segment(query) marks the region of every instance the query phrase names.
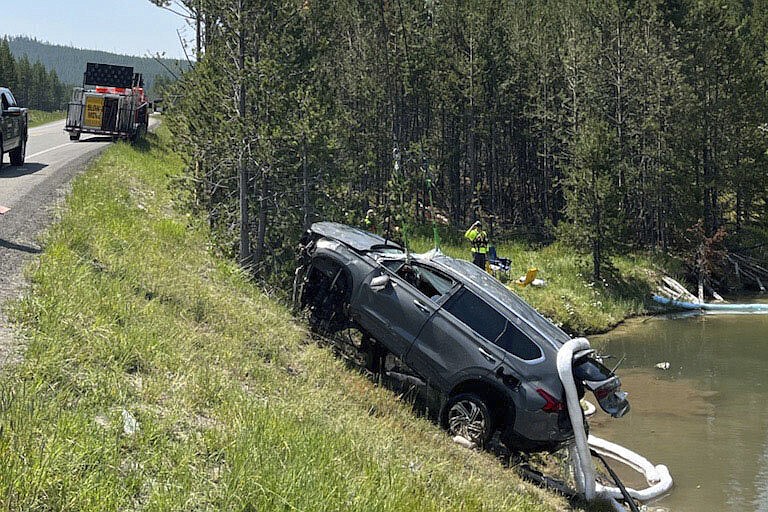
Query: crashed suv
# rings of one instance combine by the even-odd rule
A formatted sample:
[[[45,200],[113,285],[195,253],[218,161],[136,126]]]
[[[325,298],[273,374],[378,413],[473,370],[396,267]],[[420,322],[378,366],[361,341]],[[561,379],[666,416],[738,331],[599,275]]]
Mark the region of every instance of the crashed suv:
[[[388,376],[395,376],[424,392],[435,403],[439,422],[452,435],[457,435],[482,446],[498,431],[502,442],[511,449],[528,451],[555,450],[574,437],[567,410],[564,388],[558,375],[557,356],[560,347],[571,338],[492,276],[467,261],[454,259],[436,251],[420,254],[408,254],[401,247],[377,235],[337,223],[321,222],[313,224],[301,241],[294,287],[295,306],[306,310],[314,330],[334,334],[353,327],[363,334],[358,347],[369,370]],[[574,354],[573,373],[580,397],[589,389],[606,412],[620,418],[630,409],[618,378],[588,351]]]

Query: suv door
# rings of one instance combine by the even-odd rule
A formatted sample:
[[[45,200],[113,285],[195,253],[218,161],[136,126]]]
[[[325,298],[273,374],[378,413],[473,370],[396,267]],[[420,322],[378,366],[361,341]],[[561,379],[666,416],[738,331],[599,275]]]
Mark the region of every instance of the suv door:
[[[360,323],[369,333],[382,343],[396,356],[402,359],[426,321],[437,309],[437,305],[417,289],[413,265],[406,265],[401,260],[385,263],[392,271],[381,270],[373,272],[367,276],[361,288],[359,301]]]
[[[433,385],[446,392],[468,377],[484,377],[495,371],[504,362],[505,352],[492,343],[504,330],[507,320],[488,304],[469,290],[463,287],[457,290],[425,325],[405,360],[414,370],[422,374]]]

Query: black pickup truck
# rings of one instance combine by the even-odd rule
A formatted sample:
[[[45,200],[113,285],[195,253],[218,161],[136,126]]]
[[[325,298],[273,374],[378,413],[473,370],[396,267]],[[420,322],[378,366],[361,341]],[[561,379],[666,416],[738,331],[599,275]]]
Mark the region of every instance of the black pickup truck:
[[[22,108],[18,106],[10,90],[6,88],[0,87],[0,100],[2,104],[2,109],[0,112],[0,167],[2,167],[4,153],[9,153],[10,161],[11,165],[20,166],[24,164],[27,140],[28,138],[28,112],[26,108]]]

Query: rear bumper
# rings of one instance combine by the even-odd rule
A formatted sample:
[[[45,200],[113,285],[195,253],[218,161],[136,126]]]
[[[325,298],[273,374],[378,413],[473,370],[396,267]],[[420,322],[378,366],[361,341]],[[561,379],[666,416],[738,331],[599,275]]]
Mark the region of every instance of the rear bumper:
[[[567,411],[564,410],[556,413],[552,413],[541,411],[527,411],[523,414],[517,414],[513,425],[512,430],[516,436],[530,442],[531,444],[552,447],[556,445],[560,445],[574,438],[574,432]]]
[[[88,128],[79,127],[73,126],[65,126],[65,131],[79,133],[87,133],[97,135],[109,136],[126,137],[130,137],[130,133],[112,130],[107,130]]]

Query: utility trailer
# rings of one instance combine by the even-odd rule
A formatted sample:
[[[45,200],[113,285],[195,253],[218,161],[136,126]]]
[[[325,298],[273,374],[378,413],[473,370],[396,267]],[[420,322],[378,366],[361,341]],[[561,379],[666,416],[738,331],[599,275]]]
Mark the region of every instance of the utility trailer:
[[[144,83],[142,74],[134,72],[132,67],[95,63],[87,63],[82,86],[74,89],[72,99],[68,105],[67,118],[64,130],[69,132],[70,140],[79,140],[82,133],[109,136],[115,139],[126,139],[134,142],[145,136],[148,126],[149,102],[144,91]]]

